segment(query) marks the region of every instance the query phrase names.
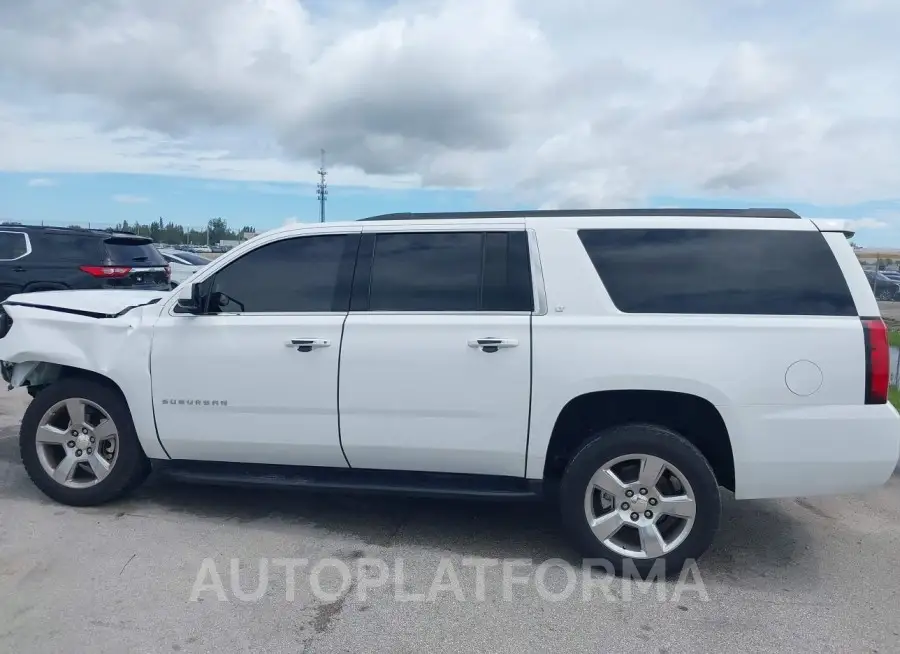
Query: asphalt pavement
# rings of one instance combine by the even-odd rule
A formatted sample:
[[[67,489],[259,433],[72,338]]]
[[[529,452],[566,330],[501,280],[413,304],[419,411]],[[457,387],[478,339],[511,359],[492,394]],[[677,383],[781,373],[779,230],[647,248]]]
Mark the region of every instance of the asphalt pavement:
[[[376,498],[180,486],[153,479],[130,499],[100,508],[75,509],[50,502],[32,486],[19,462],[16,434],[27,395],[0,391],[0,651],[17,652],[321,652],[413,653],[470,652],[647,652],[673,654],[680,652],[900,652],[900,477],[866,496],[737,502],[725,496],[723,521],[715,546],[682,581],[655,582],[645,586],[595,573],[584,579],[576,556],[561,537],[552,511],[529,505]]]

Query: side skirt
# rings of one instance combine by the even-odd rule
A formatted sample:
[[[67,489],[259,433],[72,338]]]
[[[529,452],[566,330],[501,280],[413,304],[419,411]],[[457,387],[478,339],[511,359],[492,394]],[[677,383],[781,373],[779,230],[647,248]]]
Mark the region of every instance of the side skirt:
[[[439,498],[461,498],[491,500],[537,500],[543,496],[542,481],[512,477],[420,472],[308,467],[240,463],[155,459],[152,468],[165,478],[184,483],[251,487],[288,488],[316,491],[392,494]]]

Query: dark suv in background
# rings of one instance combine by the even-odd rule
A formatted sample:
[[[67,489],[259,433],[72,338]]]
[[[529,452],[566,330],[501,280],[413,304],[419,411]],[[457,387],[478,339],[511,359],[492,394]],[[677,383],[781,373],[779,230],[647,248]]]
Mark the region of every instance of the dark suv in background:
[[[88,229],[9,225],[0,225],[0,302],[15,293],[70,289],[98,289],[169,290],[170,269],[167,263],[154,246],[152,239],[131,234]]]

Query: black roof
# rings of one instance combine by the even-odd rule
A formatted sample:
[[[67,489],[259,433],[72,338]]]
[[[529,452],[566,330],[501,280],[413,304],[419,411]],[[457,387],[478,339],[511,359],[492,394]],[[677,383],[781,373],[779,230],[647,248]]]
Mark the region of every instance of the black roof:
[[[532,217],[608,217],[639,216],[723,217],[782,218],[798,219],[802,217],[793,210],[782,208],[713,209],[707,208],[645,208],[641,209],[584,209],[562,210],[520,210],[498,211],[414,213],[392,213],[373,216],[359,219],[365,221],[455,219],[478,219]]]

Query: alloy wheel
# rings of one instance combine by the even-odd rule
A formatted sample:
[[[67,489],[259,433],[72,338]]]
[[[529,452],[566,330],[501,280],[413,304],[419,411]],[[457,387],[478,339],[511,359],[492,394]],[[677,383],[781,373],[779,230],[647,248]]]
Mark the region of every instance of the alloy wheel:
[[[694,526],[697,508],[694,492],[685,475],[672,464],[659,457],[641,454],[631,454],[614,458],[597,470],[587,485],[584,500],[585,517],[593,534],[604,546],[620,555],[636,559],[652,559],[668,554],[684,542]]]
[[[117,427],[107,411],[97,404],[83,398],[69,398],[53,405],[44,414],[40,420],[35,439],[39,462],[48,476],[65,487],[79,489],[95,485],[107,477],[118,459],[119,443]]]

